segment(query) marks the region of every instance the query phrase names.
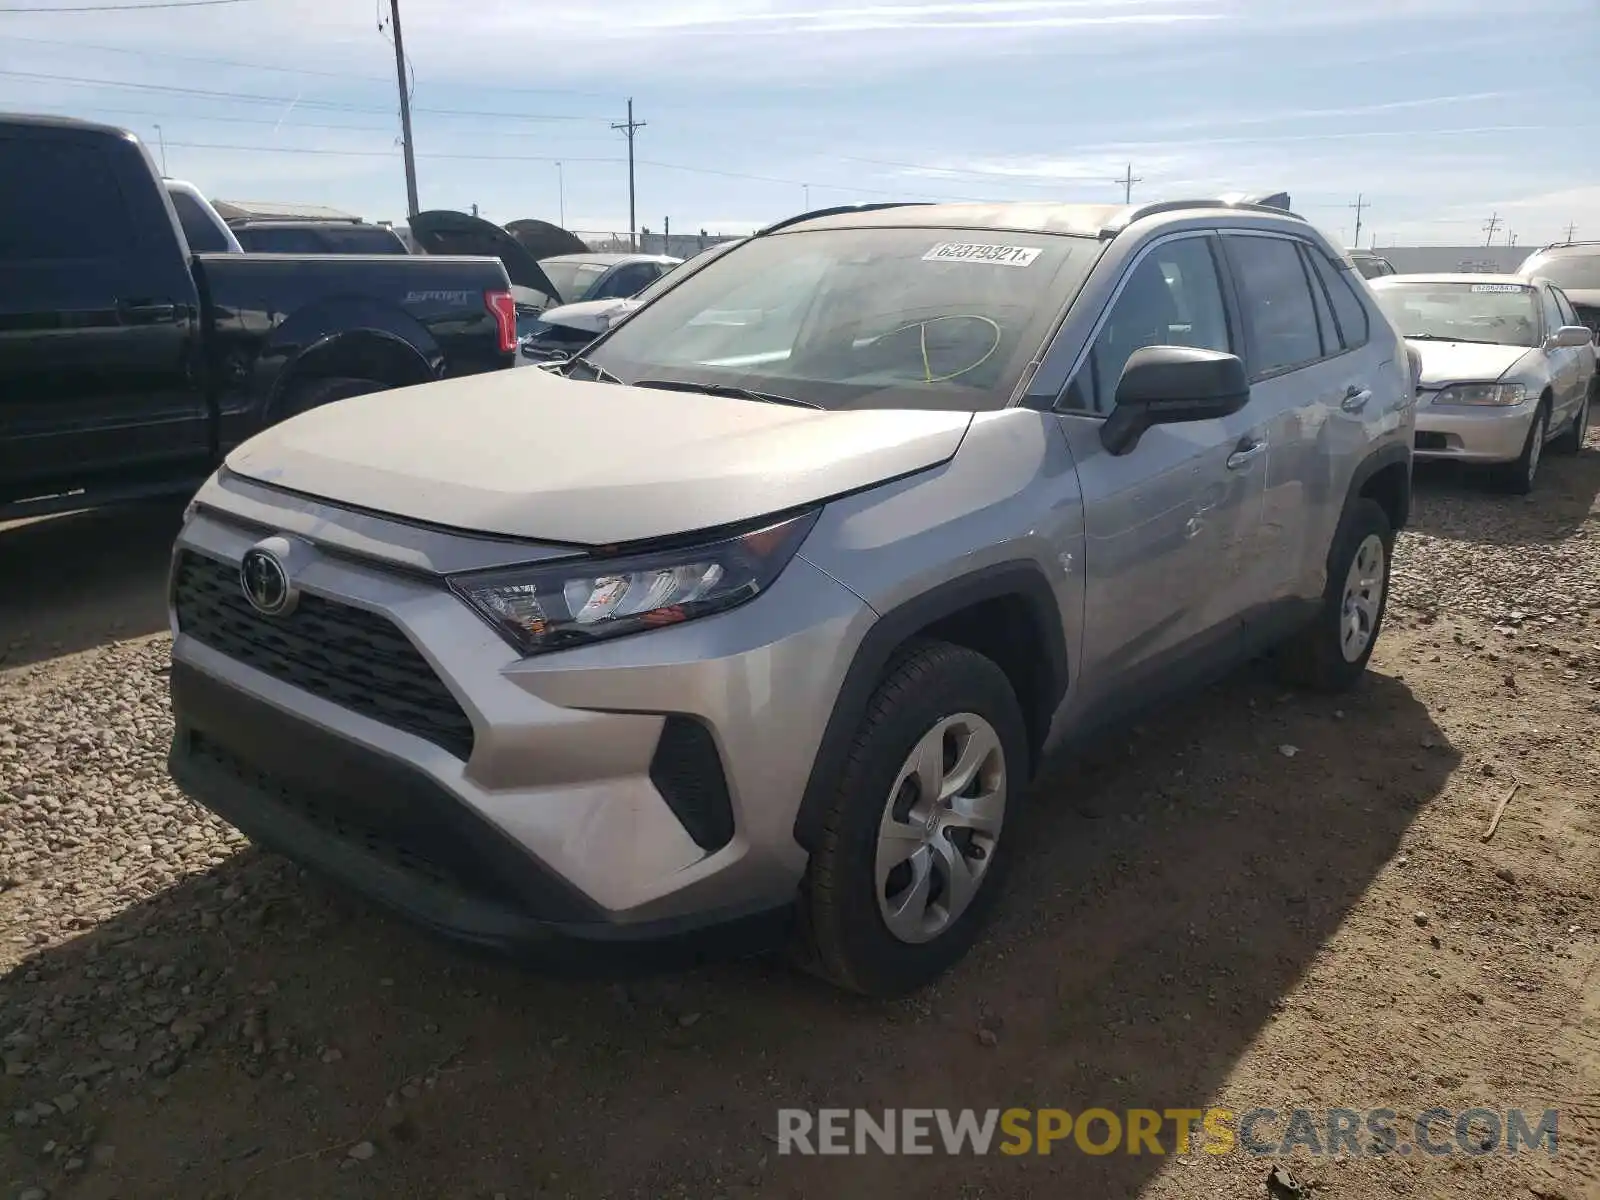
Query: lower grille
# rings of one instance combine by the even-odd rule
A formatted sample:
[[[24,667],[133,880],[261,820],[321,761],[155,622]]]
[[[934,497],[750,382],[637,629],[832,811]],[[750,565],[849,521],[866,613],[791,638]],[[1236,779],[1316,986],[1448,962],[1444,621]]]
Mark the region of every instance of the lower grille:
[[[466,895],[475,893],[462,876],[396,829],[378,830],[379,822],[364,820],[348,801],[301,786],[292,786],[236,756],[220,744],[198,732],[189,733],[189,752],[196,762],[225,772],[260,794],[264,798],[316,826],[324,836],[340,841],[413,876],[421,883]]]
[[[183,550],[175,571],[174,600],[179,630],[220,653],[346,709],[424,739],[463,760],[470,757],[474,742],[473,727],[464,710],[423,656],[396,625],[376,613],[304,593],[294,609],[282,617],[266,617],[254,610],[242,593],[235,566]]]
[[[1446,435],[1438,432],[1417,432],[1415,436],[1415,448],[1421,450],[1444,450],[1448,446]]]

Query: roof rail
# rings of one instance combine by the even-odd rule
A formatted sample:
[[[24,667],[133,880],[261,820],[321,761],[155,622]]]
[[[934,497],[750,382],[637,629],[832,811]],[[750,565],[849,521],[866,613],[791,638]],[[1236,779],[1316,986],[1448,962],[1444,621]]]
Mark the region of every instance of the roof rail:
[[[893,201],[834,206],[805,212],[782,219],[758,230],[752,236],[763,236],[805,221],[829,216],[870,212],[901,207],[927,205],[931,202],[903,201]]]
[[[1600,241],[1579,239],[1581,240],[1566,240],[1549,243],[1530,253],[1541,253],[1546,250],[1559,248],[1600,245]]]
[[[1100,230],[1101,239],[1113,239],[1130,224],[1149,216],[1192,209],[1209,209],[1221,207],[1248,211],[1269,213],[1304,221],[1304,217],[1290,210],[1290,197],[1287,191],[1267,194],[1252,194],[1234,193],[1219,197],[1172,200],[1155,202],[1125,209],[1111,222]]]

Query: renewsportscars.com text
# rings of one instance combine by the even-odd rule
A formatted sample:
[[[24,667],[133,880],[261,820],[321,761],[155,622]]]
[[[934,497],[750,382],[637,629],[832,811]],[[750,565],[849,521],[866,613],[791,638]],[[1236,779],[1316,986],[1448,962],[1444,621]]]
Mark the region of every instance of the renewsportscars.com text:
[[[1299,1149],[1313,1156],[1453,1155],[1513,1154],[1537,1149],[1555,1156],[1559,1111],[1476,1108],[1456,1112],[1436,1106],[1407,1119],[1390,1109],[1353,1110],[1184,1108],[1112,1110],[1094,1107],[1075,1113],[1065,1109],[859,1109],[779,1109],[777,1139],[780,1154],[823,1155],[879,1154],[1023,1155],[1059,1152],[1105,1155],[1229,1154],[1286,1155]]]

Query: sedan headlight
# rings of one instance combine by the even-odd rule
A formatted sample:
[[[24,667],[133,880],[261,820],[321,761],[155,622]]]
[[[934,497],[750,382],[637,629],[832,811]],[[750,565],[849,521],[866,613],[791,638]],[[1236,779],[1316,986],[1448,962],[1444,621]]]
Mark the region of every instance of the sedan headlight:
[[[1513,406],[1523,403],[1527,396],[1527,389],[1521,384],[1457,384],[1443,389],[1437,394],[1434,403],[1438,405]]]
[[[637,554],[590,557],[538,566],[453,577],[449,586],[520,652],[533,655],[680,623],[737,607],[768,589],[791,560],[814,525],[820,510],[812,511],[714,542]]]

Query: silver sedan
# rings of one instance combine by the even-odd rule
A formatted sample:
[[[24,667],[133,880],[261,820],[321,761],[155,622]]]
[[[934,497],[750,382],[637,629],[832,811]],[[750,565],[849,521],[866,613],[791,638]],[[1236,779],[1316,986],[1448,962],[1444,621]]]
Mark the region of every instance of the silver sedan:
[[[1581,449],[1596,385],[1596,354],[1589,330],[1580,323],[1561,290],[1545,280],[1482,274],[1389,275],[1369,282],[1382,308],[1421,358],[1415,452],[1418,459],[1450,459],[1494,467],[1500,481],[1514,492],[1531,491],[1545,447],[1575,453]]]

